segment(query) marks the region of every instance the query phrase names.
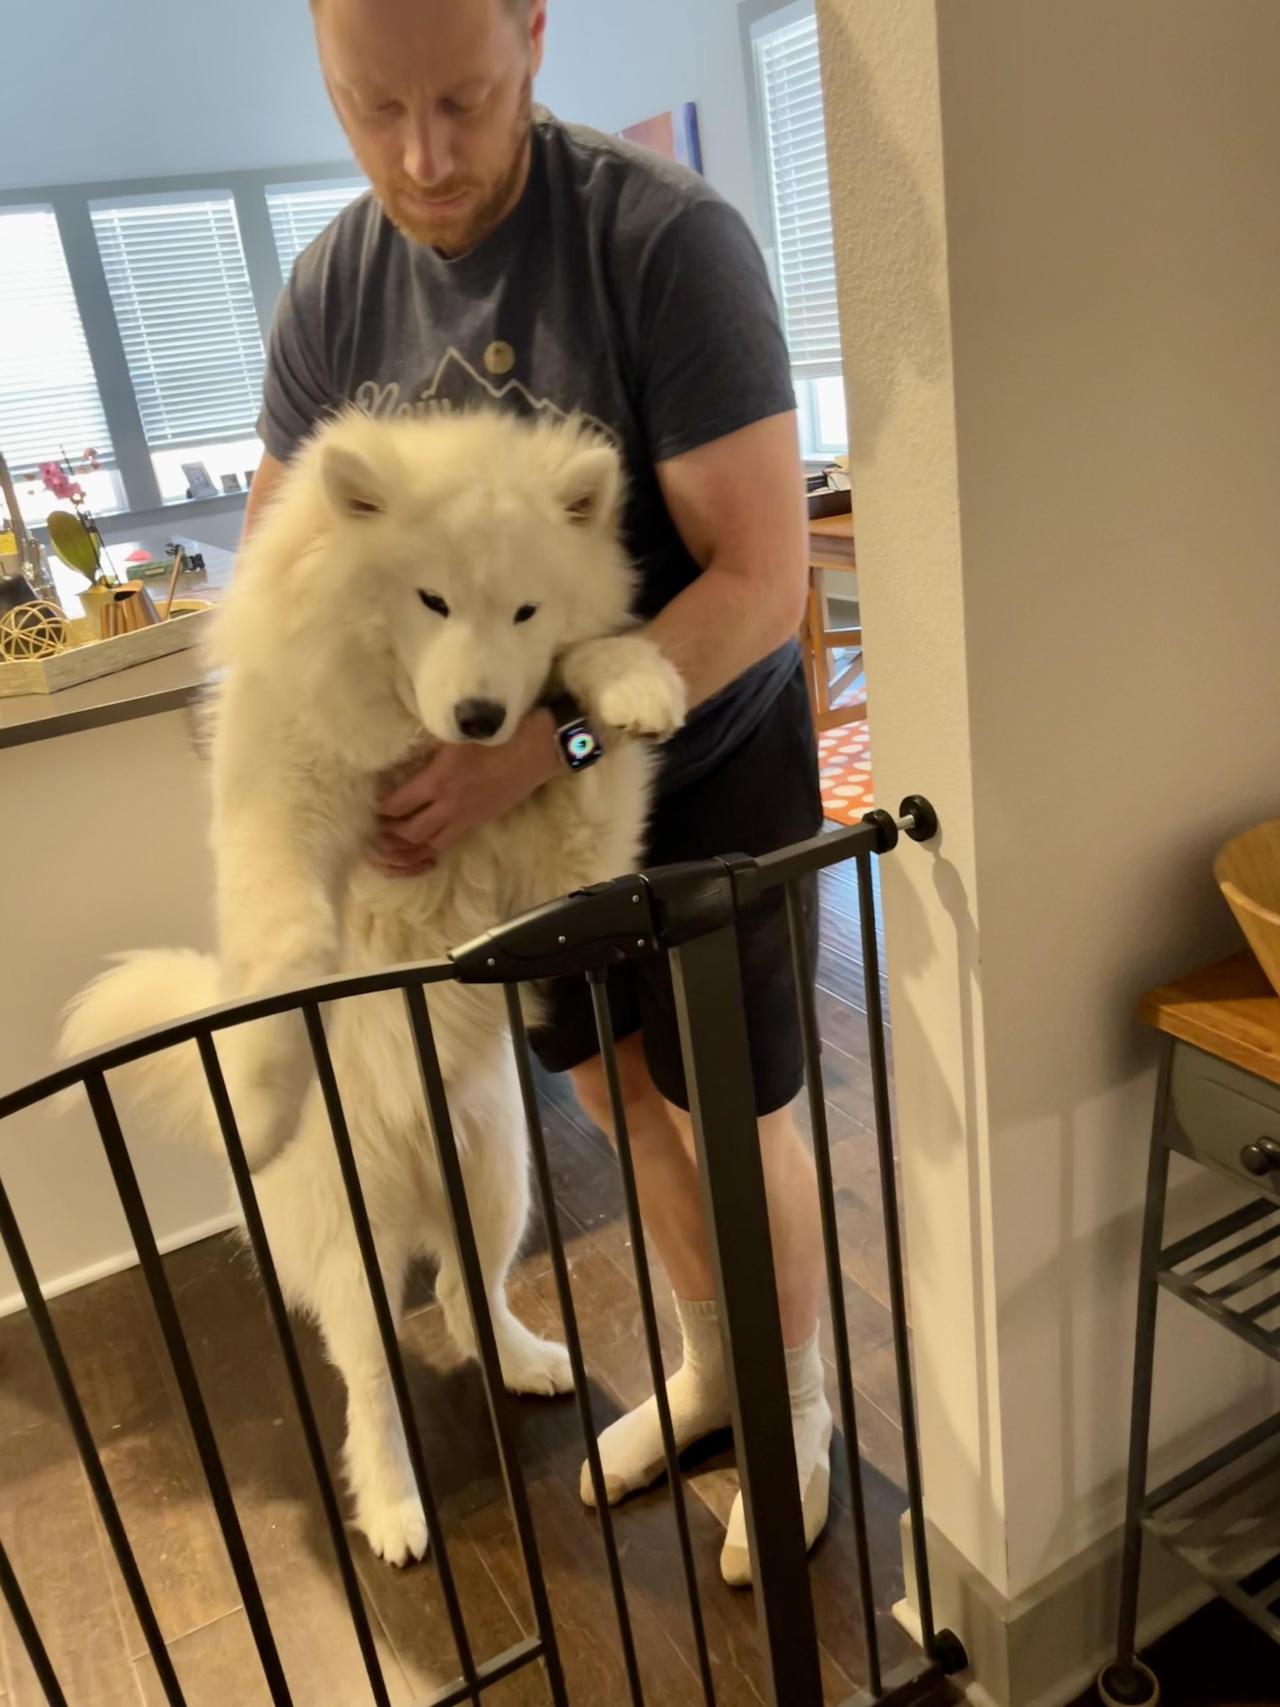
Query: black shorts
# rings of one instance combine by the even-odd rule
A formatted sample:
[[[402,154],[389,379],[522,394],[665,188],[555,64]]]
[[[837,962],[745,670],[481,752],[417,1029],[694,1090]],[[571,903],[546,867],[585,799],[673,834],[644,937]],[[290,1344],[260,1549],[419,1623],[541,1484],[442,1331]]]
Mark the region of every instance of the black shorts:
[[[644,864],[653,865],[739,853],[759,855],[817,834],[822,824],[816,748],[804,675],[797,667],[759,727],[709,774],[658,799],[647,837]],[[757,1111],[761,1116],[787,1106],[803,1086],[803,1061],[784,895],[781,888],[770,891],[741,915],[737,930]],[[670,971],[665,958],[636,962],[610,971],[608,988],[615,1035],[620,1039],[640,1031],[649,1073],[663,1097],[686,1111],[688,1104]],[[564,1072],[598,1055],[598,1044],[588,985],[584,978],[564,978],[545,985],[549,1018],[529,1039],[541,1063],[548,1071]],[[816,958],[818,918],[817,881],[813,876],[805,882],[805,908],[812,960]]]

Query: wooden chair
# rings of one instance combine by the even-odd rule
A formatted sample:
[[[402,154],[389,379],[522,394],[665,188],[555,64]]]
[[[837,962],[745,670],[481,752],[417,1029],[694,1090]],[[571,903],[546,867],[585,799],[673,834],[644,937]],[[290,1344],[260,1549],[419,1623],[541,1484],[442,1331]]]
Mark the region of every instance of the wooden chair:
[[[840,706],[835,703],[862,671],[862,627],[829,628],[828,598],[833,590],[826,579],[829,571],[850,582],[856,570],[852,515],[847,513],[810,522],[810,564],[808,604],[801,637],[814,724],[818,733],[867,719],[866,701]],[[832,673],[832,652],[854,650],[857,655]]]

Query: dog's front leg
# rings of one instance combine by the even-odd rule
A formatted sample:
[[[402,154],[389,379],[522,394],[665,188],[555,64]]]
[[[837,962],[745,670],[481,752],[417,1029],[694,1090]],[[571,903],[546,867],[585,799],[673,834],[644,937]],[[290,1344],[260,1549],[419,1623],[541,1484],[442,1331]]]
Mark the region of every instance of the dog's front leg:
[[[657,645],[640,634],[632,633],[580,643],[567,650],[559,661],[559,672],[567,689],[585,706],[592,721],[605,728],[635,735],[665,739],[678,731],[687,712],[687,689],[677,669]]]
[[[341,949],[341,898],[352,861],[372,814],[368,779],[336,773],[330,760],[322,774],[310,760],[305,744],[283,725],[264,746],[260,727],[238,722],[233,699],[221,726],[215,760],[215,811],[220,959],[225,999],[238,1000],[324,978],[339,969]],[[250,1166],[260,1168],[280,1150],[294,1132],[311,1074],[310,1047],[300,1014],[290,1013],[234,1028],[220,1037],[219,1049]]]

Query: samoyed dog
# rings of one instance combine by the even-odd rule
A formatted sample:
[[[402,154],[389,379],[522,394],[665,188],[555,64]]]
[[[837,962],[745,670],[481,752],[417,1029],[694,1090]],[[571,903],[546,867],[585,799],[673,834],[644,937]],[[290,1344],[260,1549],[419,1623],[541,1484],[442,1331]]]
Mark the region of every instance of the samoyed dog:
[[[658,649],[628,628],[632,577],[618,534],[623,475],[615,449],[576,423],[533,425],[495,414],[377,422],[351,411],[321,430],[297,458],[245,549],[217,621],[214,656],[225,672],[213,712],[213,840],[217,878],[217,955],[149,950],[124,957],[77,998],[66,1015],[61,1050],[72,1055],[188,1013],[325,976],[438,957],[509,916],[569,891],[635,869],[647,815],[652,743],[679,727],[686,707],[682,678]],[[314,1316],[347,1387],[346,1469],[358,1523],[376,1552],[395,1564],[423,1556],[428,1539],[305,1034],[294,1014],[220,1032],[216,1043],[282,1282],[293,1306]],[[402,998],[395,992],[332,1003],[326,1026],[392,1309],[399,1313],[410,1259],[423,1252],[439,1259],[437,1292],[451,1336],[470,1355],[474,1341]],[[430,1006],[505,1382],[514,1393],[561,1393],[572,1385],[565,1348],[535,1337],[510,1311],[505,1284],[528,1214],[527,1155],[501,990],[449,983],[431,986]],[[606,743],[600,763],[553,781],[498,821],[466,830],[425,876],[385,877],[365,859],[380,795],[440,743],[505,741],[550,689],[576,695]],[[186,1043],[112,1076],[133,1120],[221,1145],[195,1045]]]

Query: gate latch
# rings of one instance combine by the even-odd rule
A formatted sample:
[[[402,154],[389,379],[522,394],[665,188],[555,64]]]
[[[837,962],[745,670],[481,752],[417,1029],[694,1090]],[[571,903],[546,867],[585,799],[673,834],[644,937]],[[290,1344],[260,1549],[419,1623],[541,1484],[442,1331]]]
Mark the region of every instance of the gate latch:
[[[529,912],[467,943],[450,954],[461,982],[486,983],[540,979],[597,970],[659,952],[650,888],[639,875],[631,875],[585,888]]]

